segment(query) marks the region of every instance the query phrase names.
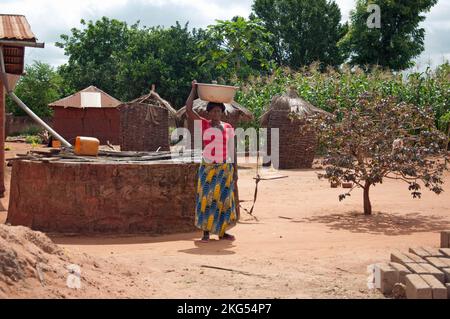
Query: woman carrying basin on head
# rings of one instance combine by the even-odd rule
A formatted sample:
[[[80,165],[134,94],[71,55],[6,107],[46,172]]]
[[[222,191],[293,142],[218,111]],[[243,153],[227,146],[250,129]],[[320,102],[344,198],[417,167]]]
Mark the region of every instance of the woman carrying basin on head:
[[[189,119],[196,121],[200,121],[202,132],[202,162],[199,168],[196,196],[195,221],[196,227],[203,230],[202,242],[208,242],[211,233],[219,236],[220,240],[234,240],[235,237],[225,232],[237,224],[238,216],[238,210],[234,192],[235,190],[235,184],[238,178],[237,171],[236,149],[234,145],[234,128],[228,123],[221,121],[221,118],[225,110],[225,105],[221,103],[208,102],[207,111],[211,120],[205,119],[193,110],[193,102],[196,96],[197,90],[197,82],[193,80],[191,92],[186,102],[186,112]]]

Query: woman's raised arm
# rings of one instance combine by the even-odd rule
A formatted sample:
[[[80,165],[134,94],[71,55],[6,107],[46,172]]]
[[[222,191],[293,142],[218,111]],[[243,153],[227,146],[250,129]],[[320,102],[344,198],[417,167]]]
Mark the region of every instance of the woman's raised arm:
[[[201,118],[198,113],[196,113],[193,109],[193,104],[197,91],[197,81],[195,80],[192,81],[192,86],[190,94],[187,100],[186,101],[186,113],[188,117],[192,120],[201,120]]]

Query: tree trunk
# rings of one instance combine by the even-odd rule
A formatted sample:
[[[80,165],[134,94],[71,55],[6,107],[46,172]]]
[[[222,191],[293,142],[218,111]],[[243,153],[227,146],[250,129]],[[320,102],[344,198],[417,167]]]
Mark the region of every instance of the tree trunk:
[[[447,138],[445,151],[448,151],[449,150],[450,134],[450,123],[448,123]]]
[[[370,184],[366,182],[364,189],[364,214],[367,215],[371,215],[372,213],[372,209],[370,201],[369,194]]]

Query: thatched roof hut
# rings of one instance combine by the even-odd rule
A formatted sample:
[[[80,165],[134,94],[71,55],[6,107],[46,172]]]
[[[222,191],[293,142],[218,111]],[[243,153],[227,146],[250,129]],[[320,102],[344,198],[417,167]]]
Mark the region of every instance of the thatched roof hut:
[[[314,158],[317,145],[317,140],[316,135],[313,130],[301,130],[301,126],[304,125],[304,119],[318,113],[328,113],[316,107],[299,97],[297,93],[294,89],[290,89],[288,93],[281,95],[277,95],[273,97],[269,108],[260,118],[261,126],[268,128],[268,155],[271,155],[271,138],[270,129],[275,128],[279,128],[279,164],[278,168],[282,169],[311,168]],[[292,114],[297,115],[292,118]]]
[[[231,103],[225,103],[225,111],[222,117],[222,121],[226,122],[230,124],[235,128],[241,123],[251,122],[254,118],[253,114],[248,110],[235,101]],[[194,149],[194,129],[193,122],[188,119],[186,113],[186,108],[185,106],[177,112],[178,122],[179,126],[188,128],[191,133],[191,148]],[[197,112],[201,116],[209,120],[209,115],[206,110],[208,101],[204,101],[200,99],[195,99],[193,105],[193,110]]]
[[[157,150],[166,151],[170,150],[169,139],[169,120],[175,123],[177,118],[176,111],[168,102],[160,97],[152,88],[149,94],[144,95],[136,99],[126,103],[121,104],[118,108],[120,113],[120,145],[122,151],[155,151]]]
[[[270,116],[271,112],[278,111],[282,111],[296,114],[296,118],[303,119],[314,114],[319,113],[330,114],[323,110],[312,105],[312,104],[301,98],[299,96],[295,89],[290,89],[286,94],[280,95],[275,95],[272,99],[271,103],[268,110],[259,118],[260,122],[263,127],[267,126]]]

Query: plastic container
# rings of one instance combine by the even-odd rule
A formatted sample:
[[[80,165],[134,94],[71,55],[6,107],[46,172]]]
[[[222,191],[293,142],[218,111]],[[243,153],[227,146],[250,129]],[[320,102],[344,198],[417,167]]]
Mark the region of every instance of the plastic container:
[[[52,147],[55,148],[61,148],[61,141],[54,139],[52,141]]]
[[[231,103],[233,100],[238,87],[213,84],[197,83],[197,91],[200,99],[206,101],[220,103]]]
[[[97,156],[98,154],[100,142],[99,142],[98,138],[77,136],[75,141],[74,152],[76,155],[91,156]]]

